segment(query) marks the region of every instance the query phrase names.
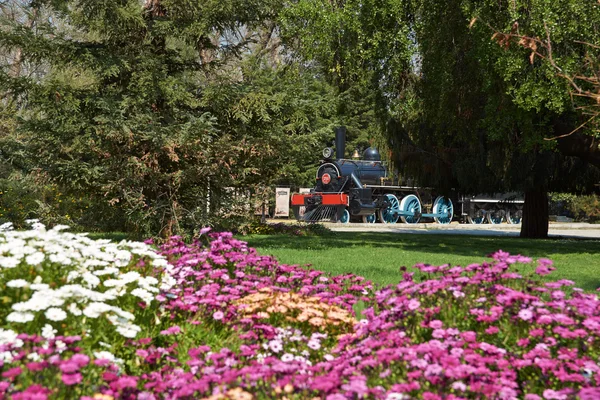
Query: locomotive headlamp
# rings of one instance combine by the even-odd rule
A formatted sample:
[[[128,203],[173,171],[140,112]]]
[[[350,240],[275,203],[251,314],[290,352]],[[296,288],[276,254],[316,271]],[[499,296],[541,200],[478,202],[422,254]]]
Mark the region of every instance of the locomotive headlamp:
[[[324,149],[322,155],[323,153],[323,157],[327,159],[332,157],[333,153],[334,152],[332,148],[328,147]]]

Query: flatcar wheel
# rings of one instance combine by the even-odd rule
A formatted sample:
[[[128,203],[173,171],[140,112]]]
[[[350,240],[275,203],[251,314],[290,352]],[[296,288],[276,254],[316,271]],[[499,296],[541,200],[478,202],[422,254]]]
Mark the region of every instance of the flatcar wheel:
[[[388,207],[384,209],[380,209],[378,213],[379,213],[379,218],[382,223],[395,223],[399,220],[400,204],[396,196],[392,194],[385,194],[388,203]]]
[[[376,222],[377,218],[375,213],[372,213],[374,214],[362,216],[362,219],[363,223],[371,223],[371,224]]]
[[[513,209],[511,210],[507,210],[506,213],[506,219],[509,224],[520,224],[522,220],[522,210],[517,209]]]
[[[504,221],[505,214],[504,210],[499,209],[501,210],[494,210],[490,212],[487,213],[487,219],[490,224],[500,224]]]
[[[420,219],[421,209],[421,205],[419,199],[414,195],[408,195],[403,198],[400,204],[400,209],[405,212],[411,212],[419,214],[418,216],[402,216],[401,218],[404,223],[409,224],[414,224],[418,223]]]
[[[480,209],[475,212],[475,215],[471,216],[467,216],[467,219],[469,223],[474,224],[481,224],[485,222],[486,220],[487,213],[484,209]]]
[[[453,213],[453,204],[451,200],[446,197],[440,196],[434,201],[433,210],[433,214],[444,214],[448,216],[442,217],[434,217],[434,220],[439,224],[448,224],[452,221]]]

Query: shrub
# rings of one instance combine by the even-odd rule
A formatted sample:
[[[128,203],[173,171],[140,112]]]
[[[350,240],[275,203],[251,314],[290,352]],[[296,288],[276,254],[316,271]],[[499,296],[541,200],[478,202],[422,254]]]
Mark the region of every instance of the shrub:
[[[577,195],[565,193],[550,193],[550,215],[562,215],[574,218],[577,222],[589,222],[594,223],[600,221],[600,196],[594,194],[590,195]]]
[[[578,221],[596,222],[600,221],[600,196],[596,195],[589,195],[587,196],[579,196],[574,199],[571,203],[571,209],[575,216]]]

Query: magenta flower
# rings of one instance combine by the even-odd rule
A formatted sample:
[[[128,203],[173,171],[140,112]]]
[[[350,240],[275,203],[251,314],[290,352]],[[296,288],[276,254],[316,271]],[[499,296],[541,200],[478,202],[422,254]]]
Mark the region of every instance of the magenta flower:
[[[2,377],[7,378],[12,378],[18,376],[22,373],[22,369],[19,367],[14,367],[2,373]]]
[[[80,383],[82,380],[82,376],[79,372],[74,374],[62,374],[62,378],[61,376],[62,382],[66,385],[71,386]]]
[[[79,353],[77,353],[72,356],[70,361],[76,363],[79,367],[83,367],[89,364],[90,360],[90,359],[87,355]]]
[[[59,368],[63,373],[68,374],[74,373],[79,371],[80,368],[79,365],[74,362],[69,361],[61,364]]]
[[[495,326],[491,326],[485,330],[486,333],[490,335],[491,335],[495,334],[499,332],[499,329]]]

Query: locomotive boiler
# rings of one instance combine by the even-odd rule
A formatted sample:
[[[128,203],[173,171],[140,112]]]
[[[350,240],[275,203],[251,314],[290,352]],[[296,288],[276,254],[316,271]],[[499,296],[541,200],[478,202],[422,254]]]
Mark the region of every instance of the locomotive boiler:
[[[335,157],[333,148],[325,148],[315,176],[315,186],[310,193],[293,193],[291,199],[291,205],[297,219],[309,222],[324,221],[335,221],[347,224],[351,219],[360,220],[365,223],[395,223],[401,220],[409,225],[417,223],[423,218],[431,218],[440,224],[448,224],[456,217],[454,203],[448,196],[435,196],[435,191],[429,188],[420,188],[408,185],[402,185],[398,180],[385,166],[377,149],[368,147],[363,153],[362,159],[352,160],[344,158],[345,151],[346,131],[344,127],[340,127],[336,129],[335,144]],[[500,223],[504,220],[513,223],[519,223],[521,211],[518,207],[522,200],[503,197],[473,197],[456,196],[455,201],[461,205],[457,217],[465,217],[469,223]]]

